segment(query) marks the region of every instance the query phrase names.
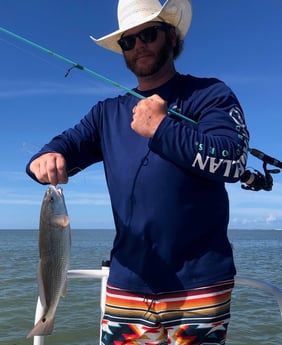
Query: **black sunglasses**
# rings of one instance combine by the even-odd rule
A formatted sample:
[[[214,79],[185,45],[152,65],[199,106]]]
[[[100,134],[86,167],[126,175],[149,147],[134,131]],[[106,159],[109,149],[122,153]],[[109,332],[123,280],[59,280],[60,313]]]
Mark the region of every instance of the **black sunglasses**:
[[[120,46],[123,51],[128,51],[134,48],[136,43],[136,37],[138,37],[141,41],[145,43],[149,43],[154,42],[157,38],[157,36],[158,30],[165,31],[166,31],[171,27],[168,25],[164,24],[162,25],[149,27],[144,29],[138,33],[136,34],[128,35],[120,38],[117,42]]]

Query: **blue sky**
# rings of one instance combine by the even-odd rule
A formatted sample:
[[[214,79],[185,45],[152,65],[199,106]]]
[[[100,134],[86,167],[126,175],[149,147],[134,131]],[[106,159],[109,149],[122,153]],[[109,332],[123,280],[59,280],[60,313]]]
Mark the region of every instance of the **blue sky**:
[[[82,71],[73,70],[67,78],[63,76],[69,65],[39,51],[0,32],[0,114],[1,132],[0,141],[1,153],[0,176],[0,229],[13,228],[38,228],[40,206],[46,187],[33,182],[25,173],[25,165],[33,154],[52,137],[80,120],[98,100],[116,95],[122,91]],[[236,93],[244,110],[251,135],[250,145],[282,161],[281,118],[282,114],[281,89],[282,65],[281,22],[282,0],[261,1],[257,0],[193,0],[194,9],[192,26],[185,42],[185,50],[175,64],[179,72],[202,76],[217,77],[225,81]],[[130,88],[136,85],[135,77],[125,68],[122,56],[96,46],[89,38],[89,33],[98,38],[117,29],[116,11],[117,0],[96,1],[92,0],[1,0],[0,26],[10,30]],[[72,178],[63,188],[73,228],[112,228],[113,224],[109,199],[101,165],[90,167]],[[274,175],[274,186],[271,192],[253,192],[241,190],[240,183],[227,185],[230,197],[230,228],[261,229],[282,228],[282,173]],[[261,170],[262,165],[260,161],[250,156],[247,167]]]

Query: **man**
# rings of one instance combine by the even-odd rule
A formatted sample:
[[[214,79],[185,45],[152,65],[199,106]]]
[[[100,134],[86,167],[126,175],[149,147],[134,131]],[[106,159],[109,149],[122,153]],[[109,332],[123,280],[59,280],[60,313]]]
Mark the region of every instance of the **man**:
[[[248,135],[241,106],[233,93],[223,82],[216,79],[198,78],[176,72],[174,60],[181,52],[182,44],[191,22],[191,3],[187,0],[168,0],[162,7],[158,0],[120,0],[118,7],[119,29],[113,33],[94,41],[101,46],[123,54],[127,66],[136,76],[139,86],[134,90],[146,98],[139,101],[135,96],[128,94],[98,102],[76,126],[55,137],[33,157],[27,167],[28,174],[40,183],[67,183],[69,177],[96,162],[103,161],[116,229],[116,234],[111,255],[105,312],[102,323],[102,344],[224,344],[230,315],[230,301],[235,272],[232,251],[227,235],[229,211],[228,198],[224,183],[238,181],[244,172],[248,142]],[[182,118],[178,112],[189,119]]]

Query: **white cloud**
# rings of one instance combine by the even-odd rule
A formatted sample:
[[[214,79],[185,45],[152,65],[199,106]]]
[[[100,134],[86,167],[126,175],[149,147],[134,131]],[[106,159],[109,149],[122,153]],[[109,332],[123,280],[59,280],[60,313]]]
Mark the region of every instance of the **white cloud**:
[[[239,184],[230,184],[226,185],[229,194],[230,204],[230,228],[280,228],[282,225],[282,183],[275,183],[273,190],[268,192],[264,191],[260,191],[256,192],[244,190],[240,188]]]
[[[273,223],[277,221],[277,217],[275,215],[271,214],[266,218],[266,222],[269,223]]]

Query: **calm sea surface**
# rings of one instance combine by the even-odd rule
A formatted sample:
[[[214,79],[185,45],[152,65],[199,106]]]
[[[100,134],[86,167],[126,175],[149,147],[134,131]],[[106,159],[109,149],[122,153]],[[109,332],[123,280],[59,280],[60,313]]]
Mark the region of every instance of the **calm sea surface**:
[[[33,324],[35,307],[38,293],[36,276],[38,257],[38,250],[37,231],[27,230],[1,230],[0,236],[0,345],[31,345],[34,340],[25,338]],[[227,345],[282,345],[282,321],[278,305],[272,294],[250,287],[236,285],[233,295],[232,310],[232,317],[229,329]],[[67,297],[61,300],[57,310],[54,334],[45,338],[45,345],[98,345],[100,311],[99,307],[100,297],[100,281],[78,278],[68,280],[68,292]],[[282,288],[282,231],[268,230],[229,230],[229,236],[233,245],[238,275],[265,280]],[[72,244],[71,269],[100,269],[102,260],[108,259],[114,233],[110,230],[72,230]]]

